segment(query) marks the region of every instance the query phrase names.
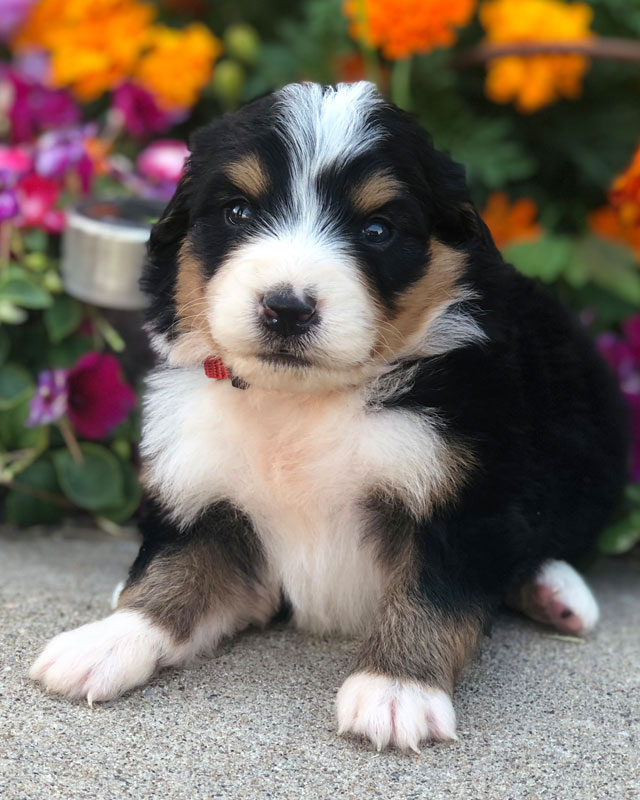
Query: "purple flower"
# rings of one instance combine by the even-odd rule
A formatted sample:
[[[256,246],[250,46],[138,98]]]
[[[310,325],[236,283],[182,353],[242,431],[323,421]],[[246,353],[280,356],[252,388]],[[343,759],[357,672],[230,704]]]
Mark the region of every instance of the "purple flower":
[[[16,193],[11,189],[0,190],[0,223],[1,223],[16,216],[19,208]]]
[[[132,136],[139,139],[162,133],[185,118],[187,112],[178,111],[168,112],[159,108],[152,94],[143,88],[133,83],[124,83],[113,92],[112,107],[122,118],[126,131]]]
[[[35,427],[49,424],[56,421],[66,414],[68,409],[68,391],[67,370],[61,369],[47,369],[39,373],[36,390],[31,401],[29,415],[25,423],[25,427]]]
[[[42,131],[77,124],[80,119],[80,110],[66,90],[56,90],[47,88],[33,78],[32,74],[41,69],[42,55],[36,62],[35,57],[30,61],[23,60],[24,71],[14,68],[0,69],[0,88],[2,84],[9,85],[12,99],[8,112],[11,139],[14,143],[30,141]]]
[[[17,27],[20,25],[26,16],[34,0],[0,0],[0,40],[6,41]]]
[[[92,161],[87,151],[86,140],[89,136],[95,135],[97,129],[92,124],[80,127],[48,132],[42,135],[36,144],[35,161],[35,171],[44,178],[61,179],[72,169],[80,178],[82,189],[85,193],[89,190],[93,169]]]

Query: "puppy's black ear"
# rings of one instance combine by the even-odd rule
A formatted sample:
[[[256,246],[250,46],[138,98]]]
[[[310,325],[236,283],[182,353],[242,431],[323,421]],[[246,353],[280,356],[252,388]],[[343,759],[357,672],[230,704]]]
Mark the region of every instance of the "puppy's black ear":
[[[178,254],[189,227],[192,192],[192,172],[189,158],[174,194],[157,223],[153,226],[147,246],[147,256],[140,283],[142,289],[151,300],[146,312],[147,327],[154,333],[171,335],[175,319],[175,300],[174,296],[178,267]]]

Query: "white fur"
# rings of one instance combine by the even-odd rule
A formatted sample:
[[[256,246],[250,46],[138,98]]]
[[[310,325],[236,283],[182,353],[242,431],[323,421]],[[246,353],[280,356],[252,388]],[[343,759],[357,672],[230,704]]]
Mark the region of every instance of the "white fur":
[[[148,381],[142,448],[147,467],[146,484],[163,498],[179,524],[186,525],[216,500],[228,499],[249,515],[264,545],[271,577],[282,585],[293,605],[296,622],[307,629],[359,631],[373,612],[384,585],[375,554],[364,536],[365,515],[360,504],[374,490],[401,497],[416,514],[425,512],[437,492],[452,478],[437,420],[405,409],[367,409],[361,389],[319,396],[235,389],[229,381],[209,381],[200,370],[173,369],[156,372]]]
[[[119,598],[121,593],[124,588],[126,582],[127,581],[123,580],[117,583],[112,593],[111,600],[111,607],[114,611],[117,607]]]
[[[383,675],[361,672],[352,674],[344,683],[337,696],[338,732],[360,735],[369,738],[379,751],[390,745],[403,750],[419,751],[419,744],[425,740],[455,740],[455,713],[450,699],[444,691],[427,686],[417,681],[392,678]]]
[[[372,120],[372,111],[383,102],[374,84],[362,81],[350,84],[341,83],[334,87],[323,87],[317,84],[291,84],[281,89],[277,96],[276,109],[279,113],[279,125],[282,137],[289,147],[293,178],[287,213],[275,222],[278,230],[288,230],[287,218],[293,214],[299,227],[307,233],[314,231],[317,235],[327,228],[328,221],[323,213],[321,201],[314,189],[317,176],[329,167],[339,167],[363,153],[384,135],[382,129],[375,126]]]
[[[218,615],[213,619],[202,621],[188,641],[177,644],[167,632],[147,619],[139,611],[121,610],[106,618],[58,635],[50,641],[30,669],[29,677],[40,682],[50,691],[75,699],[86,698],[90,705],[94,702],[110,700],[147,681],[159,667],[184,665],[202,652],[213,648],[223,636],[232,634],[239,627],[235,615]]]
[[[570,609],[576,617],[582,620],[583,626],[581,633],[586,633],[593,629],[599,620],[599,607],[590,589],[580,574],[568,562],[557,560],[548,560],[544,564],[535,578],[534,583],[551,589],[555,600]]]
[[[320,241],[298,230],[277,236],[260,235],[231,254],[209,282],[207,293],[207,316],[213,338],[221,347],[220,353],[234,373],[253,386],[307,391],[354,382],[354,369],[368,359],[377,335],[377,312],[357,265],[336,239]],[[320,322],[305,345],[304,357],[314,362],[314,369],[304,374],[287,370],[291,378],[288,384],[285,372],[266,365],[259,355],[264,352],[263,333],[260,322],[260,300],[270,290],[282,284],[290,285],[299,296],[307,293],[316,297]]]

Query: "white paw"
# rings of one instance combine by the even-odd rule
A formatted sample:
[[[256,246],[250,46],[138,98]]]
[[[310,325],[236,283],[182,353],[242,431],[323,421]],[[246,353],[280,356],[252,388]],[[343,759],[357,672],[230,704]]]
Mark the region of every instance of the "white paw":
[[[170,647],[169,636],[136,611],[119,611],[106,618],[58,635],[50,641],[31,668],[29,675],[32,679],[40,682],[47,690],[72,698],[86,698],[90,705],[95,701],[109,700],[148,680]]]
[[[419,751],[418,745],[425,740],[455,740],[455,714],[451,700],[445,692],[413,680],[400,680],[377,674],[360,672],[352,675],[344,682],[337,695],[338,734],[350,733],[368,737],[379,751],[389,745],[405,750]]]
[[[570,634],[585,634],[594,628],[599,618],[599,609],[593,594],[580,574],[566,562],[558,560],[548,560],[542,566],[532,582],[522,588],[518,605],[523,611],[536,620],[552,625],[562,632]]]

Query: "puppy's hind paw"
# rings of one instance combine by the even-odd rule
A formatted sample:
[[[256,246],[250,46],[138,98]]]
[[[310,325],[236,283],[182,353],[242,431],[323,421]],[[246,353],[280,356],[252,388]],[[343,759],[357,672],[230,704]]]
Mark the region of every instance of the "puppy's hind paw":
[[[511,591],[507,598],[507,602],[537,621],[551,625],[564,634],[582,635],[590,632],[595,626],[599,618],[599,611],[597,603],[592,593],[582,576],[567,562],[556,560],[548,560],[542,566],[533,580]]]
[[[61,634],[50,641],[29,671],[30,678],[41,683],[47,691],[75,699],[86,698],[90,706],[95,702],[109,700],[148,680],[155,670],[167,646],[167,635],[135,611],[120,611],[104,619]]]
[[[352,674],[344,683],[337,696],[338,735],[350,733],[368,738],[379,751],[390,745],[404,751],[409,750],[419,753],[419,746],[422,741],[428,740],[443,741],[456,739],[455,728],[455,714],[451,700],[445,692],[413,680],[402,680],[378,674],[360,672]]]

